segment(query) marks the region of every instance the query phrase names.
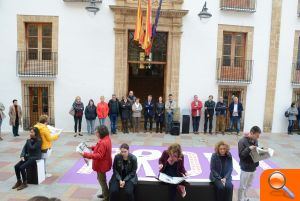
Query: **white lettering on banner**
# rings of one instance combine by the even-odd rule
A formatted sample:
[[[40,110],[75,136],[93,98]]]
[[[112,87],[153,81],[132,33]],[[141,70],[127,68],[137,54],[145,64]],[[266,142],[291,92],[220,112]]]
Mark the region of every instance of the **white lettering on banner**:
[[[118,148],[112,148],[112,158],[113,160],[115,156],[120,153],[120,149]]]
[[[92,167],[92,162],[90,162],[88,166],[85,162],[84,165],[75,173],[80,174],[91,174],[93,172]]]
[[[272,169],[274,169],[268,165],[268,164],[263,161],[261,161],[260,160],[259,165],[263,170]]]
[[[162,153],[161,152],[157,150],[144,149],[141,149],[133,151],[133,154],[137,157],[138,165],[137,171],[138,173],[140,169],[142,165],[143,166],[146,176],[157,176],[153,171],[152,167],[151,166],[148,161],[155,160],[159,159]],[[158,165],[157,163],[157,167],[158,169]],[[148,154],[145,154],[146,153]]]
[[[237,174],[236,175],[232,175],[232,180],[234,180],[239,181],[240,179],[240,175],[241,171],[239,165],[239,164],[232,156],[233,166],[233,170],[237,172]],[[211,159],[212,153],[203,153],[205,157],[206,157],[209,162],[209,164]]]
[[[202,174],[202,170],[201,166],[199,162],[199,159],[196,153],[191,152],[183,151],[183,154],[187,156],[190,166],[191,170],[187,171],[190,176],[196,176]]]

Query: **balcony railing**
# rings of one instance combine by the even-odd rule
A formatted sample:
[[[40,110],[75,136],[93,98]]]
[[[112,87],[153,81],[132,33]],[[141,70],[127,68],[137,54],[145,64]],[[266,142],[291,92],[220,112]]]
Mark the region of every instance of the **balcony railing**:
[[[31,51],[33,52],[25,51],[17,51],[17,75],[19,76],[40,77],[55,77],[57,74],[57,68],[58,64],[57,59],[57,52],[45,52]]]
[[[229,60],[225,60],[218,58],[217,61],[217,82],[220,83],[233,83],[250,84],[252,81],[252,72],[253,60],[233,59],[234,60],[227,59]]]
[[[292,69],[292,73],[291,80],[292,85],[299,85],[300,87],[300,60],[299,62],[293,63]]]
[[[247,12],[251,13],[256,12],[256,0],[220,0],[220,9],[223,10],[238,11],[243,12]]]

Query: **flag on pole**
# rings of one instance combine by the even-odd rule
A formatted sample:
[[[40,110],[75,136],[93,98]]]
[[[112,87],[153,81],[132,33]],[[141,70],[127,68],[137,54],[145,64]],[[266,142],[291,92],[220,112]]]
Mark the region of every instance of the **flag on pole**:
[[[161,8],[162,2],[162,0],[160,0],[159,3],[159,5],[156,13],[155,22],[152,28],[152,38],[154,39],[155,37],[157,28],[160,15]]]
[[[137,13],[136,22],[134,35],[134,39],[135,41],[139,41],[141,36],[142,31],[143,31],[142,27],[143,21],[142,11],[141,4],[141,0],[138,0],[138,6]]]
[[[145,50],[149,49],[149,47],[151,47],[152,39],[152,7],[151,9],[152,0],[148,0],[147,6],[146,23],[146,27],[144,39],[144,44],[143,42],[142,48]],[[147,52],[146,50],[146,55],[149,55],[149,50]],[[151,48],[150,50],[151,51]]]

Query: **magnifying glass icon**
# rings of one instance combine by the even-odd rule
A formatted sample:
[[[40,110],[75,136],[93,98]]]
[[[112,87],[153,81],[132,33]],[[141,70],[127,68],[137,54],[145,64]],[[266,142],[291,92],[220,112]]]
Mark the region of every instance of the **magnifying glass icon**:
[[[295,197],[294,193],[287,187],[285,186],[286,182],[286,178],[284,174],[279,171],[275,171],[271,174],[270,174],[268,182],[271,188],[275,189],[276,190],[281,190],[281,189],[285,191],[291,199],[294,199]]]

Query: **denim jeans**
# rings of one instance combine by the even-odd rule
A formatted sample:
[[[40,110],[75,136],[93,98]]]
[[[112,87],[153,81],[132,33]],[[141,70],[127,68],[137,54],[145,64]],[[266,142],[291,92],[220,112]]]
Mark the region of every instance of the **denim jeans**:
[[[87,124],[87,131],[89,134],[93,134],[94,132],[94,130],[95,120],[86,120]]]
[[[292,132],[294,125],[294,120],[289,120],[288,131],[288,133],[292,133]]]
[[[99,118],[99,123],[100,127],[101,125],[105,125],[105,122],[106,118]]]
[[[111,127],[111,131],[114,135],[116,133],[116,129],[117,119],[117,114],[112,114],[108,117],[110,117]]]
[[[12,127],[12,131],[14,136],[18,136],[19,127],[19,123],[16,122],[14,127],[13,125]]]
[[[233,130],[233,127],[236,123],[236,129],[238,134],[240,131],[240,117],[236,116],[234,116],[230,118],[230,130]]]
[[[198,132],[199,128],[200,118],[200,116],[194,116],[196,117],[192,117],[193,131],[194,132]]]
[[[1,129],[2,123],[2,119],[0,117],[0,135],[1,133]]]
[[[166,118],[166,133],[169,133],[171,131],[171,127],[173,119],[173,113],[167,113]]]

